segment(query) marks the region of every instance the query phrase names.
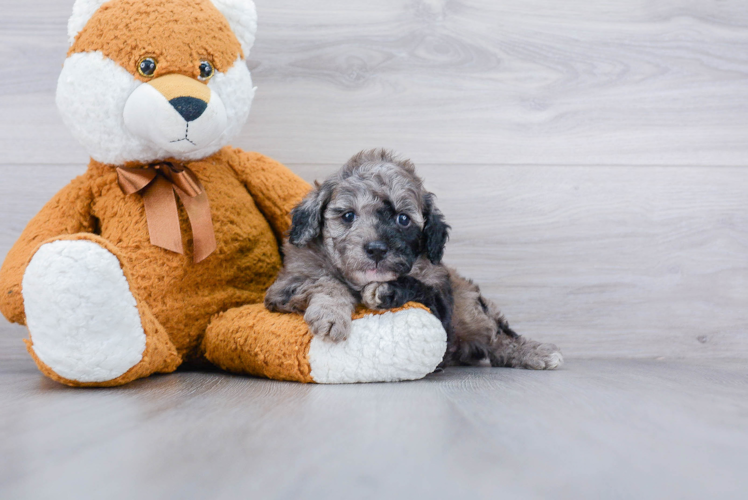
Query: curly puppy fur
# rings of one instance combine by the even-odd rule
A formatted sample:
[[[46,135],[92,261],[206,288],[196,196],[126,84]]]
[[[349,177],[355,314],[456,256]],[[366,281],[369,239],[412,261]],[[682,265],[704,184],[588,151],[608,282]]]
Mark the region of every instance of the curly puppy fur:
[[[449,229],[440,210],[436,207],[434,195],[426,191],[411,161],[398,159],[387,150],[360,151],[335,174],[317,186],[292,212],[292,226],[283,248],[284,267],[264,298],[266,307],[274,311],[303,313],[312,333],[337,341],[346,339],[351,329],[351,315],[356,305],[361,304],[373,309],[390,309],[411,301],[422,302],[439,318],[447,332],[448,348],[442,365],[457,364],[503,366],[543,369],[557,368],[563,361],[556,345],[533,342],[518,335],[511,329],[496,305],[481,295],[479,287],[441,263]]]

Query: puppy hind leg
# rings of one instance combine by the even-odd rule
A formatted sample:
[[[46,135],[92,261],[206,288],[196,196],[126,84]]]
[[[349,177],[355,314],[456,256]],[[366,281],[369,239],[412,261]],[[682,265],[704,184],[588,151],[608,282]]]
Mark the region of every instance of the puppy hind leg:
[[[541,370],[559,368],[563,363],[563,357],[559,348],[554,344],[536,342],[519,335],[511,329],[508,323],[495,304],[480,296],[479,301],[481,307],[496,325],[496,331],[487,347],[488,359],[493,367],[509,367]]]
[[[497,322],[492,326],[472,327],[469,331],[457,330],[458,346],[455,352],[455,360],[460,364],[481,366],[488,364],[493,367],[505,367],[535,369],[553,369],[559,367],[564,362],[559,348],[553,344],[535,342],[519,335],[509,328],[505,321],[503,323]]]
[[[535,342],[519,335],[512,329],[496,305],[481,295],[477,285],[453,273],[451,277],[454,291],[455,306],[453,322],[457,338],[457,346],[453,358],[455,364],[484,365],[488,362],[492,367],[508,367],[534,369],[555,369],[563,364],[563,357],[558,347],[553,344]]]
[[[509,367],[542,370],[559,368],[563,363],[563,357],[558,347],[550,343],[539,343],[520,336],[512,338],[500,335],[487,349],[488,359],[493,367]]]

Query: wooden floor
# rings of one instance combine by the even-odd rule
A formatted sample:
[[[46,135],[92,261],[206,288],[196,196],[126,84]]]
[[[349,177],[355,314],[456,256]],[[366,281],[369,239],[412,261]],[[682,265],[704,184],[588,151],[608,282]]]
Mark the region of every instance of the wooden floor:
[[[748,366],[744,360],[690,361],[611,359],[572,359],[558,372],[539,372],[505,369],[449,369],[418,382],[345,386],[312,386],[212,373],[179,373],[142,380],[123,388],[95,390],[69,389],[43,378],[20,349],[4,349],[0,362],[0,498],[103,498],[319,499],[513,498],[744,499],[748,486]]]
[[[326,176],[361,148],[389,147],[414,160],[453,228],[446,261],[477,281],[499,303],[516,330],[560,345],[568,355],[641,357],[678,356],[705,358],[748,355],[748,17],[745,1],[649,0],[566,1],[561,8],[556,0],[317,0],[258,0],[259,30],[249,63],[258,90],[249,121],[235,145],[277,158],[309,180]],[[54,104],[55,83],[66,51],[65,28],[73,0],[4,0],[0,29],[0,50],[6,71],[0,82],[0,107],[8,118],[0,123],[0,261],[27,222],[55,192],[86,168],[87,155],[64,128]]]
[[[446,261],[477,281],[523,335],[560,345],[569,362],[559,372],[453,369],[414,383],[336,387],[302,386],[213,373],[181,373],[148,379],[116,390],[70,390],[43,379],[22,347],[23,328],[0,323],[0,498],[423,498],[747,498],[748,458],[748,11],[745,0],[377,0],[256,0],[260,19],[257,43],[248,62],[258,89],[248,125],[234,145],[276,157],[308,180],[325,177],[361,148],[389,147],[414,160],[453,228]],[[66,52],[66,23],[73,0],[4,0],[0,26],[0,110],[0,262],[33,214],[60,188],[85,169],[87,155],[64,128],[53,103],[56,80]]]

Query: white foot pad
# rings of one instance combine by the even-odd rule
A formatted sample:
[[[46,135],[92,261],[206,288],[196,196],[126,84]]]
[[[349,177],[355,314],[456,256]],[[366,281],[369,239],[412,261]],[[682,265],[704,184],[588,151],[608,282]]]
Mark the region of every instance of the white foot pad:
[[[309,352],[312,379],[318,383],[340,383],[385,382],[420,379],[433,371],[441,361],[446,350],[446,332],[437,318],[423,309],[407,309],[401,311],[369,316],[352,321],[352,330],[348,339],[338,343],[316,336],[312,339]]]
[[[33,257],[25,272],[22,287],[27,323],[33,343],[33,349],[39,359],[64,378],[81,382],[102,382],[114,379],[125,373],[142,359],[146,340],[135,301],[117,258],[98,244],[82,240],[60,240],[42,246]]]

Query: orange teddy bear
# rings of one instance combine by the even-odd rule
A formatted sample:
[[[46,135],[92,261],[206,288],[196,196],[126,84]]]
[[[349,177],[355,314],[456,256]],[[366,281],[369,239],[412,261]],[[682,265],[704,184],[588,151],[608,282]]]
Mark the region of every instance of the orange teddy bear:
[[[382,314],[361,311],[356,317],[349,340],[337,344],[311,336],[301,316],[270,313],[262,307],[263,296],[281,267],[279,244],[290,223],[289,213],[311,187],[279,163],[256,153],[249,153],[226,146],[246,122],[254,92],[245,60],[254,41],[256,14],[252,1],[244,0],[77,0],[68,26],[70,47],[58,84],[57,103],[67,125],[92,156],[87,172],[62,189],[29,223],[0,269],[0,310],[9,321],[26,324],[29,330],[28,350],[44,375],[71,386],[116,386],[155,373],[170,373],[183,363],[206,359],[222,369],[285,380],[327,383],[404,380],[424,377],[440,363],[446,347],[446,335],[438,320],[418,305]]]

